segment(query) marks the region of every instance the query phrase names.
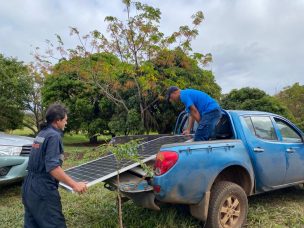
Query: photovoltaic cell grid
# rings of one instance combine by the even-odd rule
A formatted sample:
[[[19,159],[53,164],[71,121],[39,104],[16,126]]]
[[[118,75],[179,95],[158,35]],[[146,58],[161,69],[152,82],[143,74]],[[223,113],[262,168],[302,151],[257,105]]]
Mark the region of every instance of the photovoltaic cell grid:
[[[88,182],[88,186],[104,181],[112,177],[117,175],[117,162],[114,155],[110,154],[111,155],[104,156],[96,160],[74,167],[64,171],[75,180]],[[159,150],[162,145],[167,144],[173,143],[184,142],[190,139],[189,136],[176,135],[172,136],[164,136],[138,145],[138,153],[142,161],[145,162],[154,159]],[[129,160],[121,160],[121,167],[119,172],[122,173],[139,165],[139,164]],[[60,186],[68,190],[72,190],[70,187],[60,182]]]

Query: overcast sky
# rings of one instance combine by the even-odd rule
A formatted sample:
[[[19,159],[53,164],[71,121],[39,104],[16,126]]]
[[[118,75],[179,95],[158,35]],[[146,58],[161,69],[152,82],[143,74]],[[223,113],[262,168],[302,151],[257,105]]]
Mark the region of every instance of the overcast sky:
[[[205,19],[200,28],[200,34],[193,43],[194,52],[210,53],[213,55],[213,61],[209,67],[214,73],[217,82],[221,87],[223,92],[227,93],[232,89],[246,87],[257,87],[272,95],[279,91],[284,87],[297,82],[304,85],[304,0],[150,0],[145,2],[160,9],[162,13],[160,30],[166,34],[176,31],[180,25],[189,24],[191,15],[199,10],[203,11]],[[44,47],[46,39],[56,41],[54,34],[59,34],[67,46],[73,46],[73,40],[69,35],[69,26],[77,27],[83,35],[95,29],[105,33],[106,26],[104,22],[105,16],[110,16],[124,17],[123,7],[120,0],[10,0],[1,2],[0,11],[0,52],[7,57],[15,57],[27,63],[33,60],[30,54],[35,46]]]

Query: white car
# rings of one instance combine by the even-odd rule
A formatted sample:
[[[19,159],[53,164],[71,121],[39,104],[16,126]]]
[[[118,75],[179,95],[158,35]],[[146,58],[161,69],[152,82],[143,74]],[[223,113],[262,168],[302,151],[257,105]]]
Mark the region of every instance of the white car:
[[[22,180],[25,175],[27,174],[27,170],[28,160],[34,138],[7,134],[0,132],[0,185],[2,185],[13,182],[17,181]]]

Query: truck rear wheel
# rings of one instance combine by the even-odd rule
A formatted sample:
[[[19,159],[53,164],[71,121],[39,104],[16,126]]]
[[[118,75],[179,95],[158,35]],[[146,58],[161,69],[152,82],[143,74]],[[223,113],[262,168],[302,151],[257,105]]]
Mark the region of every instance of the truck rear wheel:
[[[226,181],[222,181],[217,183],[212,187],[210,200],[207,220],[206,227],[219,228],[239,228],[245,225],[248,209],[248,203],[247,196],[244,190],[238,185],[234,183]]]

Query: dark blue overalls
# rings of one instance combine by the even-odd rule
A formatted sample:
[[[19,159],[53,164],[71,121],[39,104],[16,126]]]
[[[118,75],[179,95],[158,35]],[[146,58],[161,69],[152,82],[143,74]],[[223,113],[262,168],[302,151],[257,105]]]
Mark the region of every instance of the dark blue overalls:
[[[34,141],[28,164],[28,174],[25,179],[22,188],[22,200],[25,208],[24,223],[24,228],[34,228],[55,227],[57,228],[66,227],[65,220],[62,210],[61,199],[58,190],[58,181],[51,176],[50,171],[57,167],[62,165],[63,157],[63,146],[61,138],[63,132],[51,126],[49,126],[40,131]]]

